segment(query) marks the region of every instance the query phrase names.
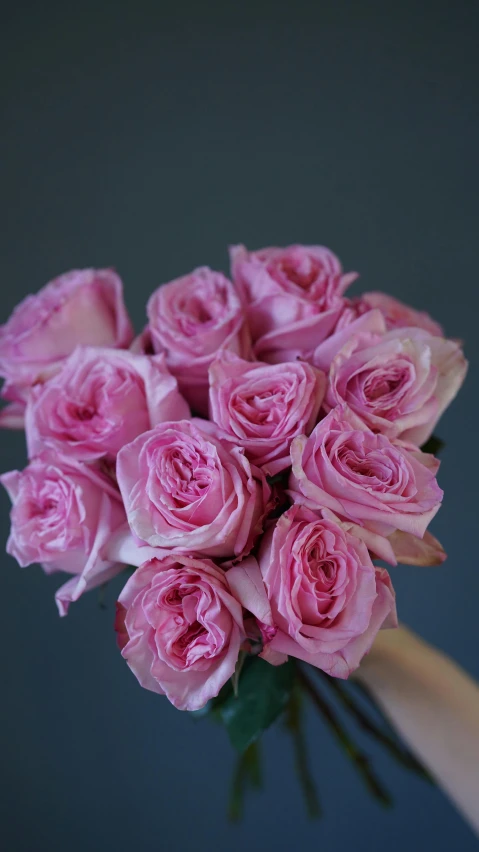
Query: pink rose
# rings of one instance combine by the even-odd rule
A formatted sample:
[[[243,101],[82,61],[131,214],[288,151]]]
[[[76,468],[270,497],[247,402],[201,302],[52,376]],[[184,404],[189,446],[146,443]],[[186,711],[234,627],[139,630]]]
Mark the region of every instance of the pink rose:
[[[289,450],[292,438],[299,434],[309,434],[316,423],[319,410],[324,396],[326,380],[324,374],[305,364],[297,361],[275,365],[247,362],[226,351],[210,366],[210,416],[225,438],[243,447],[248,458],[272,476],[291,466]]]
[[[5,399],[18,403],[26,399],[31,386],[46,379],[56,371],[64,359],[80,344],[124,348],[129,346],[133,337],[133,330],[124,305],[121,280],[113,270],[106,269],[100,270],[86,269],[71,271],[53,280],[36,294],[27,296],[15,309],[7,323],[0,328],[0,375],[6,382],[2,394]],[[3,418],[3,425],[19,425],[9,421],[9,414],[6,408]]]
[[[357,317],[373,309],[380,309],[386,321],[388,329],[411,327],[420,328],[437,337],[444,337],[443,328],[425,312],[419,311],[382,292],[369,292],[362,294],[359,298],[352,300],[345,309],[338,323],[338,328],[347,325]]]
[[[227,573],[230,587],[246,609],[273,625],[269,633],[269,650],[277,653],[290,655],[312,664],[336,677],[347,678],[358,666],[364,654],[368,652],[379,628],[397,626],[394,592],[387,572],[374,566],[364,543],[346,531],[340,523],[297,505],[290,508],[263,537],[258,557],[260,576],[255,578],[250,558]],[[267,602],[262,601],[261,576],[266,592]],[[247,570],[249,585],[241,574]]]
[[[218,557],[240,556],[249,551],[262,528],[262,520],[267,508],[270,492],[263,473],[249,462],[241,449],[218,437],[213,423],[198,420],[162,423],[153,430],[140,436],[120,451],[117,463],[117,475],[131,529],[137,538],[154,547],[172,548],[176,551],[195,552]]]
[[[146,334],[155,352],[164,352],[170,371],[178,378],[180,389],[197,413],[208,415],[208,368],[220,349],[227,349],[244,358],[249,356],[250,345],[249,334],[245,324],[240,300],[231,282],[221,273],[202,267],[187,275],[159,287],[150,298],[147,308],[149,323]]]
[[[372,433],[346,406],[338,406],[315,428],[309,438],[299,437],[293,440],[291,450],[293,468],[290,480],[291,499],[314,509],[329,509],[343,520],[349,520],[379,536],[387,537],[398,529],[422,539],[428,525],[439,509],[443,494],[434,476],[440,464],[434,457],[423,453],[411,445],[391,441],[384,435]],[[367,542],[373,552],[378,553],[376,547]]]
[[[420,446],[427,440],[445,409],[456,395],[465,377],[467,363],[457,343],[433,336],[420,328],[394,329],[384,335],[366,334],[351,338],[332,362],[327,397],[328,409],[344,402],[374,431],[405,440]]]
[[[142,686],[160,694],[164,694],[175,707],[182,710],[198,710],[219,693],[220,689],[234,673],[243,636],[242,608],[229,591],[224,572],[208,560],[185,555],[168,554],[148,560],[131,576],[120,596],[116,626],[123,656]]]
[[[233,279],[242,297],[249,325],[255,345],[255,354],[259,360],[276,363],[295,360],[314,348],[332,332],[344,307],[343,292],[357,278],[357,273],[344,274],[338,258],[326,248],[319,246],[305,246],[295,245],[284,248],[267,248],[249,253],[243,245],[231,247],[230,253]]]
[[[167,370],[163,355],[149,357],[133,354],[127,351],[89,347],[78,347],[64,363],[61,371],[44,385],[33,389],[26,413],[26,434],[30,458],[46,447],[80,460],[93,460],[103,457],[114,458],[123,446],[162,421],[188,418],[189,412],[188,405],[178,391],[177,381]]]
[[[328,373],[334,358],[349,341],[359,335],[372,334],[383,335],[387,331],[385,320],[381,312],[377,308],[357,317],[348,325],[338,326],[328,338],[320,343],[311,350],[304,353],[304,358],[318,369]]]
[[[61,615],[66,614],[70,602],[78,599],[83,593],[111,579],[123,567],[109,559],[106,551],[111,535],[127,522],[120,496],[109,479],[96,470],[52,454],[43,454],[32,461],[23,472],[12,471],[1,476],[0,480],[12,500],[11,529],[6,551],[23,567],[39,562],[47,574],[61,570],[74,575],[55,595]]]

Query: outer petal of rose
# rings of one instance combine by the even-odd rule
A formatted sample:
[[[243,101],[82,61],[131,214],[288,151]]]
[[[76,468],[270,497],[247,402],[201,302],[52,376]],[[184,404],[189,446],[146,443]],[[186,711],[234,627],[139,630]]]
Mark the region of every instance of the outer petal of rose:
[[[421,566],[434,566],[442,564],[445,560],[447,556],[441,544],[432,534],[427,531],[422,539],[401,531],[397,531],[388,537],[388,539],[397,560],[401,564]]]
[[[292,638],[282,631],[279,630],[271,641],[270,647],[273,651],[300,659],[330,674],[335,667],[335,676],[346,679],[350,672],[345,661],[340,652],[332,653],[326,653],[310,654],[293,640]]]
[[[271,642],[271,647],[275,650],[303,660],[321,669],[334,677],[345,679],[358,667],[362,658],[370,649],[378,630],[384,627],[397,627],[397,619],[395,601],[395,596],[389,576],[384,569],[378,568],[376,572],[377,580],[377,597],[374,603],[371,620],[368,628],[362,635],[351,641],[340,651],[330,654],[309,654],[303,649],[290,637],[279,631]]]
[[[435,477],[440,467],[441,461],[436,457],[429,453],[425,453],[412,443],[401,440],[395,440],[393,444],[407,450],[417,461],[431,472]]]
[[[143,381],[149,412],[152,427],[162,421],[175,421],[190,418],[191,414],[188,404],[179,392],[177,381],[169,371],[164,354],[160,354],[147,357],[138,357],[137,351],[141,356],[140,347],[133,351],[133,344],[129,351],[119,350],[110,355],[113,362],[122,360],[129,366],[136,371]]]
[[[356,334],[365,332],[382,334],[386,332],[386,324],[382,313],[378,310],[372,310],[358,318],[346,327],[333,334],[317,346],[309,359],[312,364],[322,370],[327,372],[333,359],[347,342]]]
[[[119,564],[107,566],[102,572],[97,566],[91,571],[88,580],[85,580],[84,573],[74,576],[59,588],[55,594],[55,599],[60,616],[67,616],[70,603],[77,601],[85,591],[86,592],[107,582],[120,573],[124,566]]]
[[[240,628],[234,623],[227,651],[215,667],[208,671],[190,671],[187,678],[182,671],[175,671],[168,665],[158,658],[154,659],[150,669],[154,678],[161,686],[170,702],[178,709],[192,711],[201,709],[212,698],[216,697],[223,686],[233,674],[237,663],[242,639]],[[128,646],[123,650],[123,656],[128,660],[127,652]],[[135,674],[137,670],[129,664]]]
[[[468,369],[468,363],[460,347],[456,342],[439,338],[432,338],[428,341],[438,370],[438,381],[436,395],[439,404],[434,420],[425,425],[409,429],[404,433],[403,438],[419,446],[425,443],[430,436],[441,416],[457,394],[463,383]]]
[[[356,639],[349,643],[342,652],[345,661],[350,673],[357,669],[362,659],[370,650],[379,629],[392,629],[398,626],[394,591],[387,570],[377,567],[376,572],[377,596],[368,630]],[[333,676],[337,676],[334,668],[329,672]]]
[[[438,499],[438,503],[430,509],[417,514],[415,513],[397,513],[393,511],[386,513],[380,509],[377,510],[371,507],[365,506],[361,506],[346,499],[342,499],[342,505],[346,514],[350,517],[354,517],[370,524],[378,524],[390,527],[392,531],[399,529],[421,538],[423,538],[428,526],[439,510],[442,497],[442,491],[441,495]]]
[[[5,489],[12,503],[15,501],[19,492],[19,484],[21,477],[20,471],[13,470],[0,475],[0,482]]]
[[[401,327],[416,326],[423,329],[436,336],[443,337],[443,331],[442,327],[426,313],[410,307],[391,296],[380,291],[372,291],[362,294],[359,300],[372,308],[380,309],[389,320],[392,320],[392,327]]]
[[[139,567],[149,560],[155,558],[160,559],[171,551],[165,549],[152,547],[138,540],[132,532],[127,524],[126,524],[112,536],[108,542],[105,550],[108,558],[117,562],[135,567]]]
[[[165,692],[152,675],[150,670],[153,660],[153,656],[146,637],[136,632],[122,648],[122,655],[133,673],[142,687],[161,695],[165,695]]]
[[[86,564],[80,575],[75,576],[57,591],[55,597],[59,612],[63,616],[67,614],[70,603],[77,600],[84,592],[96,587],[109,580],[123,569],[120,563],[114,563],[104,558],[103,549],[111,534],[111,525],[110,521],[111,509],[111,502],[106,494],[103,494],[101,503],[95,540]]]
[[[321,314],[317,314],[298,321],[266,334],[257,341],[254,348],[256,359],[272,363],[280,363],[286,361],[294,360],[299,357],[304,357],[306,352],[312,349],[318,340],[323,340],[328,337],[335,325],[341,313],[342,304]]]
[[[24,427],[25,404],[20,402],[13,402],[10,403],[0,410],[0,428],[5,428],[14,430],[23,429]]]
[[[397,566],[397,560],[395,552],[391,542],[391,536],[387,537],[381,535],[352,522],[348,521],[342,521],[330,510],[326,508],[322,510],[323,516],[340,523],[343,528],[350,533],[364,542],[369,551],[378,558],[382,559],[393,566]]]
[[[259,566],[257,560],[253,557],[248,557],[239,564],[229,569],[226,574],[227,581],[232,593],[245,609],[252,613],[256,618],[269,626],[274,626],[269,602]]]
[[[228,584],[232,593],[242,606],[250,612],[260,621],[273,627],[272,613],[264,584],[257,560],[253,557],[248,557],[239,564],[229,569],[226,574]],[[267,643],[259,655],[262,659],[275,666],[280,665],[287,661],[287,655],[276,651],[272,648],[271,643]]]

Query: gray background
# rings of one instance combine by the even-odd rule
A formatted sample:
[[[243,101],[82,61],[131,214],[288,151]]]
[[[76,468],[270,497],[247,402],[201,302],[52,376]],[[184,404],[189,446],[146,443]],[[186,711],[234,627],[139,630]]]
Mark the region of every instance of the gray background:
[[[478,2],[226,2],[42,2],[5,8],[1,23],[0,247],[1,319],[5,320],[18,299],[73,266],[115,265],[125,280],[127,302],[138,328],[143,324],[145,298],[159,284],[202,263],[225,269],[227,243],[241,241],[252,247],[297,241],[325,243],[340,255],[346,268],[360,270],[362,288],[381,288],[436,315],[451,336],[463,337],[472,368],[461,396],[444,418],[439,432],[448,442],[439,479],[447,497],[433,528],[451,555],[438,569],[399,568],[393,572],[402,619],[445,650],[478,677],[477,450],[478,335],[477,298]],[[265,791],[249,803],[243,825],[231,828],[224,816],[233,755],[222,731],[171,709],[165,700],[140,689],[117,652],[112,627],[113,603],[120,584],[110,590],[108,611],[99,610],[95,593],[75,605],[67,619],[59,620],[52,598],[59,579],[44,577],[36,566],[22,572],[7,555],[1,558],[1,600],[0,803],[2,844],[6,852],[76,850],[252,850],[324,849],[333,850],[473,850],[476,840],[442,795],[400,771],[381,753],[377,763],[396,796],[396,810],[385,814],[371,802],[318,720],[309,717],[310,747],[326,815],[321,823],[308,823],[294,779],[290,749],[280,730],[272,730],[264,739]],[[18,434],[1,434],[1,469],[24,466],[23,437]],[[0,494],[1,538],[7,539],[8,499]]]

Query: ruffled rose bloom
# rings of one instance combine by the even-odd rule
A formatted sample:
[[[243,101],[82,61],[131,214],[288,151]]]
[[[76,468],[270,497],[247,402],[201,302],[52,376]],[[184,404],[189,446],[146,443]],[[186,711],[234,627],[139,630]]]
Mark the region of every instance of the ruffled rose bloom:
[[[305,246],[295,245],[284,248],[267,248],[254,252],[248,252],[244,246],[238,245],[230,249],[232,277],[242,297],[249,325],[255,345],[255,354],[259,360],[276,363],[293,360],[306,354],[331,334],[344,308],[343,293],[356,278],[356,273],[344,274],[338,258],[328,249],[320,246]]]
[[[111,536],[127,522],[121,498],[110,479],[89,467],[52,454],[43,454],[32,461],[24,471],[12,471],[1,476],[0,480],[12,500],[11,529],[6,551],[15,558],[22,567],[39,562],[47,574],[62,570],[74,576],[55,594],[60,614],[66,614],[70,602],[78,599],[83,593],[111,579],[123,567],[115,561],[110,560],[106,552]]]
[[[243,450],[218,437],[214,424],[197,419],[193,421],[167,422],[140,436],[120,451],[117,462],[117,475],[131,530],[137,538],[151,546],[169,548],[184,552],[195,552],[218,557],[240,556],[248,552],[262,529],[262,520],[268,505],[270,490],[261,470],[250,464]]]
[[[379,628],[397,626],[394,592],[387,572],[374,566],[364,543],[346,531],[338,521],[330,518],[327,511],[316,513],[297,505],[290,508],[263,537],[258,557],[260,575],[254,575],[251,557],[228,572],[230,587],[246,609],[254,613],[264,623],[270,621],[270,633],[262,629],[269,651],[302,659],[336,677],[347,678],[358,666],[364,654],[368,652]],[[262,582],[268,602],[263,601]]]
[[[337,329],[346,326],[359,316],[373,309],[379,309],[384,317],[388,329],[394,329],[410,327],[414,327],[422,329],[437,337],[445,337],[442,327],[425,312],[419,311],[403,303],[386,293],[373,291],[365,293],[350,302],[345,308],[338,323]]]
[[[440,464],[433,456],[423,453],[412,445],[391,441],[384,435],[372,433],[346,406],[338,406],[315,428],[309,438],[299,437],[293,440],[291,449],[292,471],[290,482],[290,495],[294,501],[315,509],[327,508],[340,518],[358,525],[358,535],[363,538],[374,553],[381,555],[373,536],[386,537],[399,530],[422,539],[428,525],[439,509],[443,494],[434,477]],[[361,528],[370,532],[370,537],[361,532]]]
[[[53,280],[36,294],[27,296],[15,309],[7,323],[0,328],[0,375],[6,382],[2,394],[4,398],[17,404],[11,411],[17,414],[18,422],[10,421],[10,409],[5,409],[0,420],[0,425],[21,425],[21,403],[27,399],[29,389],[38,382],[42,382],[58,369],[62,362],[79,344],[123,348],[129,347],[133,337],[133,330],[123,300],[123,291],[121,279],[112,269],[87,269],[71,271]]]
[[[133,574],[122,591],[118,602],[116,628],[123,656],[142,686],[167,697],[177,709],[193,711],[200,709],[212,698],[218,695],[221,688],[234,673],[243,636],[242,607],[229,591],[225,573],[209,560],[185,555],[164,554],[145,563]]]
[[[30,458],[46,447],[80,460],[94,460],[103,456],[113,459],[121,448],[142,433],[148,431],[159,422],[186,418],[190,415],[188,405],[179,392],[176,379],[167,370],[163,355],[148,357],[125,351],[92,347],[79,347],[65,362],[60,372],[44,385],[33,389],[26,413],[26,434]]]
[[[207,415],[208,407],[208,369],[220,349],[229,350],[246,359],[250,353],[250,338],[244,319],[240,300],[231,282],[221,273],[202,267],[187,275],[159,287],[150,298],[147,308],[149,324],[142,338],[144,347],[150,345],[154,352],[165,352],[168,368],[178,379],[180,389],[196,413]]]
[[[272,477],[291,465],[289,450],[292,438],[299,434],[309,434],[317,421],[318,413],[324,396],[326,380],[324,375],[307,364],[296,361],[277,365],[246,362],[226,351],[210,367],[210,417],[227,439],[243,447],[248,458]]]
[[[330,371],[326,407],[333,408],[338,404],[345,403],[374,431],[405,440],[420,446],[428,439],[440,417],[457,393],[465,377],[467,363],[459,346],[455,342],[432,336],[421,328],[394,329],[384,335],[366,334],[352,338],[333,360]]]

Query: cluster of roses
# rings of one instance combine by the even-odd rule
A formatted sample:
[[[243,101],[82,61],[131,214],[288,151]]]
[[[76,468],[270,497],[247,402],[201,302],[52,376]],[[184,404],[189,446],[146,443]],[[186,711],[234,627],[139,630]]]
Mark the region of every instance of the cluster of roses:
[[[350,299],[343,294],[356,275],[344,274],[336,256],[323,247],[296,246],[249,252],[241,246],[231,249],[232,280],[205,267],[156,289],[147,304],[148,325],[136,340],[123,301],[121,280],[111,269],[68,272],[22,302],[0,330],[0,372],[4,379],[1,425],[26,428],[29,465],[0,477],[13,503],[8,551],[23,566],[39,562],[46,572],[63,571],[72,576],[55,595],[61,614],[85,591],[104,583],[127,566],[136,566],[120,595],[116,626],[122,654],[142,685],[166,696],[179,709],[201,708],[233,675],[241,650],[259,654],[274,666],[293,655],[343,679],[356,668],[380,628],[396,624],[394,592],[387,571],[373,564],[372,557],[391,563],[438,564],[445,556],[440,544],[426,530],[443,497],[435,478],[438,460],[420,450],[465,377],[466,363],[460,348],[431,318],[377,292]]]

